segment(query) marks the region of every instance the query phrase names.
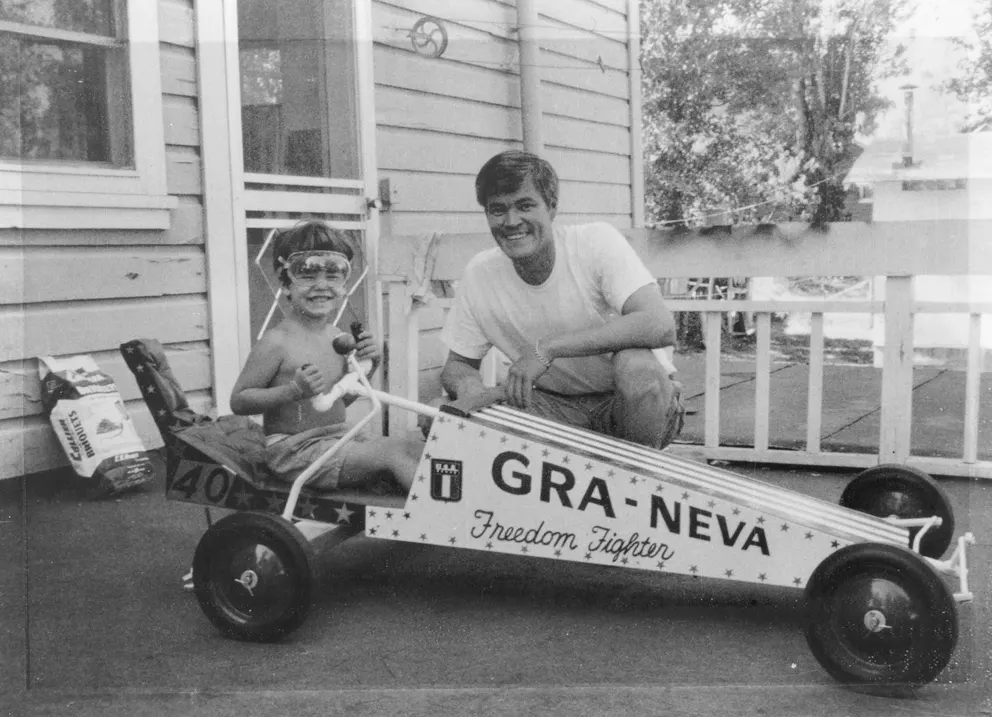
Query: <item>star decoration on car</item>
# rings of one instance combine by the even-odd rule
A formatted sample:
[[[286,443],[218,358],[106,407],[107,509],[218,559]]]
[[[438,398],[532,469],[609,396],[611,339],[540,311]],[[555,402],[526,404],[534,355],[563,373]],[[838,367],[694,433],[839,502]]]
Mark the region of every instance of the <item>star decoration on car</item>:
[[[302,500],[299,502],[298,507],[300,514],[307,518],[311,519],[315,518],[316,505],[311,500],[308,496],[304,496]]]
[[[351,520],[350,520],[355,511],[349,509],[346,503],[344,503],[341,508],[336,508],[334,509],[338,516],[337,522],[340,523],[350,524]]]
[[[251,497],[245,489],[244,486],[239,485],[237,490],[234,495],[235,503],[236,507],[250,508],[251,504]]]

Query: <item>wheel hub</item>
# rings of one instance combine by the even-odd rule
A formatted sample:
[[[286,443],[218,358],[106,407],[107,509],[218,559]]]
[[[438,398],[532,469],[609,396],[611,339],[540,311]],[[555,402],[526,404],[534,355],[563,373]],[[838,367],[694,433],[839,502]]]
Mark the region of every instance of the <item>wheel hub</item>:
[[[887,625],[885,614],[878,610],[873,610],[866,611],[863,621],[866,628],[870,633],[877,633],[887,629],[891,629],[891,626]]]
[[[259,580],[258,576],[254,571],[249,569],[244,571],[236,581],[251,593],[258,586]]]

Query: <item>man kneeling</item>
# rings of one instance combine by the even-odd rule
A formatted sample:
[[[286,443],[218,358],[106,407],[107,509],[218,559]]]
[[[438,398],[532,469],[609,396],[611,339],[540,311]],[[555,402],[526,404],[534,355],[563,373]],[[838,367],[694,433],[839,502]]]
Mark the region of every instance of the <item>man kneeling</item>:
[[[558,203],[558,178],[550,163],[533,154],[509,150],[490,159],[476,177],[476,195],[498,246],[478,254],[467,264],[442,335],[450,352],[440,379],[450,396],[460,400],[483,391],[480,362],[494,345],[512,360],[505,386],[505,399],[512,405],[536,415],[660,449],[669,444],[681,431],[684,414],[680,384],[670,379],[674,369],[663,349],[674,345],[675,329],[673,317],[663,302],[659,286],[621,233],[606,223],[554,227]]]

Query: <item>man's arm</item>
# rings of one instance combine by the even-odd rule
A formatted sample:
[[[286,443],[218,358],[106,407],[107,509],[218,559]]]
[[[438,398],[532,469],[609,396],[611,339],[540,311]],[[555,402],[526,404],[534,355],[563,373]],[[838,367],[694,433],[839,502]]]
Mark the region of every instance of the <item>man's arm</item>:
[[[655,282],[637,289],[624,303],[621,316],[602,326],[556,336],[551,335],[540,338],[539,345],[541,353],[549,359],[590,356],[632,348],[656,349],[674,345],[676,335],[674,318],[664,303],[659,286]]]
[[[482,392],[485,388],[480,371],[481,359],[474,359],[468,358],[450,350],[440,378],[442,386],[452,399],[457,399],[465,396]]]
[[[629,296],[624,303],[621,316],[601,326],[556,336],[550,335],[540,338],[530,354],[524,353],[508,370],[505,388],[507,396],[512,404],[524,408],[529,407],[534,383],[550,366],[555,359],[588,356],[634,348],[656,349],[675,345],[675,324],[671,313],[664,304],[658,284],[652,283],[642,287]]]

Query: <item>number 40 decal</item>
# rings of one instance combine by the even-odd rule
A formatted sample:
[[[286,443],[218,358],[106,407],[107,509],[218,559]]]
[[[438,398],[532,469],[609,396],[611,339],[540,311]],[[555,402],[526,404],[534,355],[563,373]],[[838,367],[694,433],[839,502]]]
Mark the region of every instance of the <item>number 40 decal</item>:
[[[226,496],[232,485],[233,481],[228,469],[218,465],[184,460],[178,465],[176,476],[169,491],[182,492],[188,501],[195,496],[201,496],[211,503],[220,503]]]

